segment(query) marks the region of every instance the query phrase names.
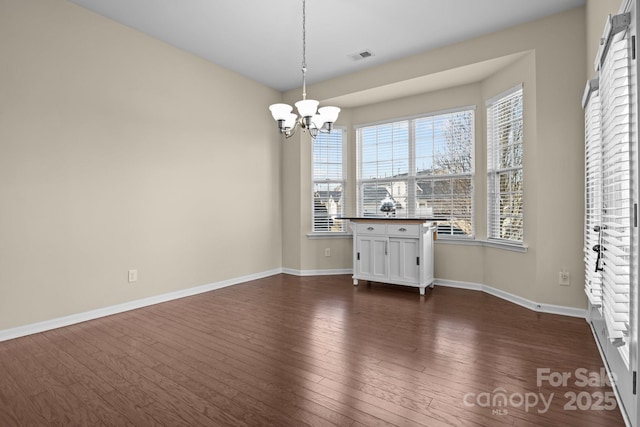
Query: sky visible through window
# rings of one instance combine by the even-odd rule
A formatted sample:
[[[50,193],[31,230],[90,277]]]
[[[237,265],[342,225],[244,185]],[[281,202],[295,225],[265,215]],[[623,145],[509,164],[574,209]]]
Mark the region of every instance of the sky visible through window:
[[[360,179],[380,179],[407,176],[410,172],[416,175],[436,173],[440,166],[434,168],[434,160],[451,157],[451,150],[460,148],[451,144],[451,138],[455,138],[451,130],[457,126],[461,120],[469,120],[470,114],[466,111],[427,117],[415,120],[414,124],[415,138],[415,170],[410,171],[410,121],[404,121],[362,128],[361,139],[363,143],[361,153],[361,170]],[[463,167],[465,172],[470,172],[467,167]]]

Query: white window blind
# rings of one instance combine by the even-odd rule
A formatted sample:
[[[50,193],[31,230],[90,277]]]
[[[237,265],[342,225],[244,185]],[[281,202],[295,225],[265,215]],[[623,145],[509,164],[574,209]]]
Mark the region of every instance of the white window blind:
[[[522,86],[520,85],[487,101],[487,168],[488,172],[487,189],[487,199],[488,238],[521,244],[524,238],[523,189],[523,93]]]
[[[313,192],[312,227],[314,232],[344,232],[344,222],[336,218],[344,215],[345,203],[344,190],[345,186],[344,137],[344,129],[335,129],[330,133],[319,133],[312,143],[313,147],[312,152],[313,158],[312,162]]]
[[[603,314],[610,339],[626,343],[629,325],[631,248],[631,213],[630,132],[630,111],[631,107],[630,90],[629,50],[627,32],[619,32],[614,37],[605,56],[602,60],[599,72],[602,138],[602,208],[603,282]]]
[[[585,278],[585,292],[591,304],[601,310],[602,302],[602,276],[600,272],[601,264],[599,246],[601,242],[602,187],[602,157],[601,142],[600,101],[597,85],[598,80],[593,80],[588,83],[585,93],[584,103],[585,115],[585,223],[584,246]]]
[[[357,212],[359,216],[388,216],[413,218],[428,217],[437,218],[439,236],[473,237],[473,184],[474,168],[473,157],[474,135],[474,109],[468,108],[460,110],[382,124],[357,127],[357,174]]]

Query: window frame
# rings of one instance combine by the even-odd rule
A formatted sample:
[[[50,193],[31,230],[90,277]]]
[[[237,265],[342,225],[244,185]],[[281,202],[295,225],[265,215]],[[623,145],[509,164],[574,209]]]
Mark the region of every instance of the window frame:
[[[634,78],[632,74],[631,35],[627,30],[611,34],[605,50],[599,53],[598,59],[599,93],[600,102],[602,173],[600,177],[602,186],[601,241],[602,247],[602,310],[608,337],[616,347],[626,366],[629,370],[632,356],[633,335],[631,294],[634,281],[634,247],[638,229],[634,225],[634,207],[637,202],[634,196],[634,188],[637,184],[636,158],[632,145],[636,144],[632,130],[634,125],[630,112],[636,108],[632,84]]]
[[[475,211],[476,167],[476,105],[467,105],[454,108],[416,115],[363,124],[354,126],[356,133],[356,211],[358,216],[364,216],[363,208],[364,198],[363,192],[365,184],[379,183],[385,185],[392,185],[396,183],[406,183],[406,188],[416,188],[413,192],[407,191],[406,199],[407,213],[401,217],[413,218],[426,216],[424,214],[416,215],[417,190],[418,183],[430,181],[463,179],[467,177],[470,181],[468,197],[470,201],[468,218],[470,225],[470,234],[454,234],[454,226],[448,225],[452,234],[438,233],[438,239],[466,241],[471,241],[475,239],[476,225]],[[434,174],[417,174],[416,162],[418,158],[416,154],[417,140],[415,123],[420,120],[464,112],[469,112],[471,117],[470,130],[471,140],[469,150],[471,172],[440,175]],[[406,176],[401,177],[392,176],[387,178],[363,178],[363,151],[362,131],[367,128],[395,124],[407,123],[408,144],[407,153],[408,170]],[[435,214],[430,216],[443,222],[453,223],[455,217],[452,208],[447,217],[439,217]],[[455,203],[455,194],[452,190],[450,202]],[[440,141],[432,141],[431,148]]]
[[[588,82],[583,99],[583,107],[585,111],[585,199],[584,226],[585,292],[591,305],[602,314],[603,294],[603,283],[602,276],[599,272],[601,260],[599,254],[592,248],[602,243],[600,232],[595,230],[596,226],[600,227],[602,220],[602,141],[599,86],[599,79],[594,79]]]
[[[335,237],[347,235],[348,231],[345,222],[341,220],[341,226],[340,230],[316,230],[316,212],[315,195],[317,183],[332,183],[341,184],[342,188],[342,203],[335,217],[345,217],[348,198],[347,187],[347,176],[348,172],[347,163],[348,156],[347,143],[347,135],[346,128],[342,127],[334,127],[330,133],[326,132],[319,132],[316,137],[311,139],[311,148],[310,152],[311,162],[311,199],[310,203],[311,215],[311,231],[308,236],[322,236]],[[342,180],[336,180],[328,177],[318,180],[315,175],[315,166],[317,162],[315,160],[315,145],[318,141],[318,139],[329,135],[335,135],[337,133],[341,134],[341,166]]]
[[[525,146],[524,127],[525,121],[524,88],[522,83],[502,92],[486,101],[486,122],[487,182],[486,198],[487,208],[487,228],[486,232],[488,241],[511,246],[520,247],[525,246],[526,238],[525,215],[525,201],[524,156]],[[521,108],[520,118],[522,131],[520,161],[519,165],[511,165],[507,167],[496,167],[496,157],[500,154],[496,151],[502,146],[496,145],[495,136],[497,132],[492,120],[494,115],[492,110],[508,100],[519,94],[520,98]],[[513,191],[504,192],[500,191],[500,176],[507,175],[510,180],[514,173],[519,173],[522,184],[520,192],[521,204],[521,224],[520,229],[521,239],[512,239],[501,237],[500,212],[500,203],[503,195],[513,196]],[[509,126],[514,125],[509,121]]]

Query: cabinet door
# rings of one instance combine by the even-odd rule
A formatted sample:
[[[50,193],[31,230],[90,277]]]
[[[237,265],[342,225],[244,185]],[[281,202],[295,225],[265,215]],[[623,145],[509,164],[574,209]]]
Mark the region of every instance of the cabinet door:
[[[363,278],[369,277],[373,279],[377,278],[382,279],[386,278],[387,274],[387,262],[386,258],[387,248],[387,241],[386,237],[380,236],[359,236],[357,239],[357,246],[359,255],[359,259],[356,266],[357,276]]]
[[[393,280],[412,283],[419,283],[420,262],[418,257],[420,256],[419,239],[389,238],[389,278]]]

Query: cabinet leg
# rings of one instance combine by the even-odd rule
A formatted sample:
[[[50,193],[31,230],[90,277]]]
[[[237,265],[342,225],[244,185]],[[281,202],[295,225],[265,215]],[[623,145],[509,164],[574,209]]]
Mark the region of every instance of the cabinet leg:
[[[419,288],[420,292],[420,295],[423,296],[425,295],[425,287],[421,287]]]
[[[358,279],[353,279],[353,285],[356,286],[358,285]]]
[[[429,286],[430,289],[433,289],[435,286],[435,282],[432,282]]]

